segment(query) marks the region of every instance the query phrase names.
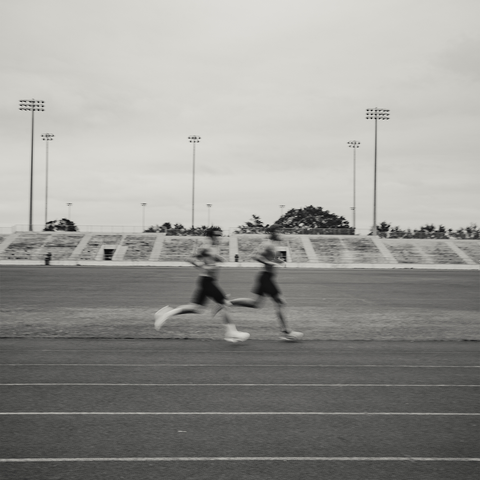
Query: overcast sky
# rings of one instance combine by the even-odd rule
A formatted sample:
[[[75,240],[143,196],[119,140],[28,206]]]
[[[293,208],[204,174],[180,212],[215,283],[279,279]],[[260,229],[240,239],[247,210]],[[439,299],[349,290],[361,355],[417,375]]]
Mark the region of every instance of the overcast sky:
[[[19,110],[19,99],[45,100],[45,111],[35,115],[33,224],[45,222],[46,146],[40,135],[48,132],[56,135],[49,145],[48,220],[68,217],[67,201],[72,203],[71,218],[77,225],[142,225],[142,202],[146,202],[145,225],[179,222],[190,227],[192,220],[192,134],[202,137],[196,148],[195,225],[207,224],[207,203],[211,203],[211,221],[225,228],[245,223],[255,213],[267,224],[279,218],[281,203],[288,209],[315,205],[352,220],[353,190],[353,151],[346,142],[357,139],[356,185],[357,227],[366,231],[373,223],[374,121],[365,119],[366,108],[389,108],[391,118],[378,124],[378,185],[377,220],[412,229],[431,222],[453,228],[480,222],[479,208],[480,54],[479,0],[4,0],[0,1],[0,50],[1,58],[0,99],[0,227],[29,223],[31,113]]]

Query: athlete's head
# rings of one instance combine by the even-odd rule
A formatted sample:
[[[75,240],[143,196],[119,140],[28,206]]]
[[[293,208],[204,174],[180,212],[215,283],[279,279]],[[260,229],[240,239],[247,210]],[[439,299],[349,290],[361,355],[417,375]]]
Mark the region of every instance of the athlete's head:
[[[273,241],[279,241],[280,239],[279,229],[282,228],[278,225],[274,224],[275,225],[271,225],[267,230],[267,231],[269,234],[269,238]]]
[[[205,235],[211,239],[212,243],[214,243],[218,242],[219,237],[221,237],[223,232],[222,231],[219,227],[210,227],[210,228],[206,230]]]

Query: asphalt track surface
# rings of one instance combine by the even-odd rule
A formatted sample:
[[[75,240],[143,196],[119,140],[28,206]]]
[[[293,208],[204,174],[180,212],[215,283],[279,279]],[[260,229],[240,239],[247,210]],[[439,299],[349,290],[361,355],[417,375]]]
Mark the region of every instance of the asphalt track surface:
[[[0,359],[1,422],[0,467],[3,479],[123,479],[293,479],[316,478],[341,479],[475,479],[480,472],[479,353],[478,342],[306,342],[294,344],[262,341],[233,345],[221,341],[137,340],[2,339]]]
[[[479,342],[329,341],[310,340],[298,343],[256,340],[234,345],[220,340],[114,339],[62,338],[0,338],[0,479],[7,479],[247,479],[412,480],[476,479],[480,476]],[[477,308],[472,296],[459,286],[464,275],[444,276],[437,272],[395,275],[385,272],[368,277],[368,286],[358,281],[345,284],[345,288],[375,302],[375,306],[413,304],[425,309],[450,311],[453,319],[459,311],[473,312]],[[108,290],[93,296],[91,288],[83,298],[65,295],[58,301],[93,306],[132,303],[131,286],[118,282],[114,293]],[[45,310],[56,291],[46,298],[44,293],[54,285],[54,269],[26,270],[33,286],[39,287],[25,300],[29,309]],[[137,269],[139,282],[135,293],[137,302],[149,302],[159,284],[141,281],[154,274]],[[192,280],[185,270],[185,278],[170,285],[169,296],[184,298],[184,285]],[[307,301],[300,297],[313,277],[306,273],[302,287],[290,295],[293,304]],[[29,283],[24,281],[24,290],[5,301],[8,309],[21,302]],[[332,290],[345,283],[345,273],[333,273]],[[106,274],[99,272],[95,278],[99,285],[112,278],[112,269]],[[252,274],[234,280],[249,288]],[[6,282],[9,292],[15,292],[15,274]],[[63,276],[66,291],[75,289]],[[286,275],[283,285],[292,292]]]

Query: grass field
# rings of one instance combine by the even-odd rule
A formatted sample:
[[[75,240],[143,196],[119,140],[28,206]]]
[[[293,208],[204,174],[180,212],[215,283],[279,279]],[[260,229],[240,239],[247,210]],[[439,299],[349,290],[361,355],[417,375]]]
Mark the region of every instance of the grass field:
[[[17,267],[3,266],[1,270],[2,296],[0,337],[121,338],[175,338],[222,339],[223,331],[219,317],[212,320],[209,310],[200,315],[186,315],[172,319],[157,333],[153,328],[153,315],[157,309],[167,304],[173,306],[188,303],[195,286],[197,272],[192,268]],[[278,281],[288,303],[288,314],[292,327],[305,333],[305,340],[480,340],[479,315],[479,275],[477,271],[405,270],[333,270],[289,269],[278,271]],[[234,308],[232,313],[238,328],[251,333],[251,339],[276,339],[278,330],[271,302],[267,302],[262,310]],[[257,270],[224,268],[220,276],[220,285],[232,298],[248,296]]]

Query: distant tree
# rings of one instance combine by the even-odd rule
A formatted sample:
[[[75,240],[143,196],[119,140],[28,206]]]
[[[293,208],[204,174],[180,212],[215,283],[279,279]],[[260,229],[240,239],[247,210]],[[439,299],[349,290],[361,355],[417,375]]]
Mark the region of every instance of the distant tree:
[[[381,225],[377,225],[377,232],[380,237],[387,237],[389,231],[391,226],[392,225],[384,221],[383,221],[379,224]]]
[[[399,225],[389,229],[388,236],[390,238],[411,238],[412,235],[410,230],[404,231]]]
[[[259,216],[253,214],[249,221],[244,224],[237,227],[236,233],[255,233],[262,232],[269,225],[264,225],[263,221],[261,220]]]
[[[465,230],[467,234],[467,238],[472,239],[479,239],[480,237],[480,231],[477,225],[473,223],[471,225],[465,228]]]
[[[339,216],[321,207],[315,207],[311,205],[300,209],[291,209],[274,222],[276,224],[288,228],[305,228],[309,229],[322,228],[349,228],[349,223],[343,216]]]
[[[427,224],[423,226],[418,230],[414,230],[413,238],[433,238],[444,239],[448,238],[448,236],[445,228],[442,224],[438,228],[433,224]]]
[[[64,218],[60,220],[56,220],[47,222],[43,231],[78,231],[78,228],[73,221]]]
[[[462,239],[473,239],[480,240],[480,229],[474,222],[467,227],[460,228],[455,231],[451,229],[447,230],[450,237]]]
[[[223,230],[217,226],[212,227],[208,227],[204,225],[199,227],[185,228],[181,223],[176,223],[172,226],[171,222],[166,222],[160,226],[159,225],[151,226],[143,232],[147,233],[166,233],[167,236],[200,236],[205,235],[207,230],[210,228],[214,228],[218,230]]]
[[[396,226],[387,230],[382,228],[382,225],[391,226],[386,222],[382,222],[378,227],[379,235],[390,238],[396,238],[441,239],[455,238],[464,239],[480,239],[480,230],[474,222],[470,226],[463,228],[463,227],[455,231],[452,229],[447,229],[444,225],[440,225],[437,227],[433,224],[426,224],[417,229],[404,229],[399,226]]]
[[[163,225],[159,226],[158,224],[154,226],[151,226],[145,230],[144,229],[144,233],[152,233],[165,232],[171,229],[172,227],[170,222],[165,222]]]
[[[425,232],[430,233],[435,232],[436,228],[434,224],[427,224],[421,227],[420,227],[419,231],[421,232]]]
[[[322,228],[349,228],[349,223],[344,217],[336,215],[320,207],[309,206],[299,209],[291,209],[273,223],[286,229],[293,230],[299,230],[297,229],[308,230]],[[251,219],[244,224],[237,227],[236,233],[260,233],[266,230],[270,225],[264,224],[258,215],[252,215]]]

